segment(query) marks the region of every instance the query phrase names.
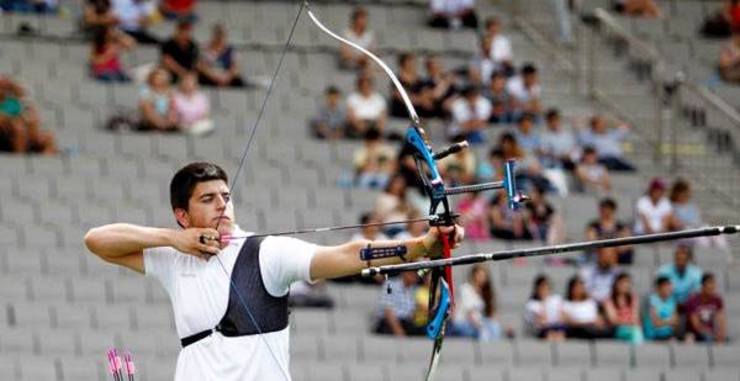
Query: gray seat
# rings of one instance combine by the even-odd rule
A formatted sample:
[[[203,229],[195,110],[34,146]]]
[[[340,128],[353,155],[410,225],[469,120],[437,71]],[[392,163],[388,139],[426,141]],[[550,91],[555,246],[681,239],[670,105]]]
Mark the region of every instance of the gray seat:
[[[626,369],[624,372],[624,381],[662,381],[662,376],[661,378],[662,371],[657,369]]]
[[[618,369],[610,368],[598,368],[596,369],[586,369],[584,381],[622,381],[622,371]]]
[[[709,346],[699,344],[697,345],[685,345],[677,344],[671,346],[673,360],[674,362],[673,366],[677,368],[704,369],[708,368],[710,364]]]
[[[740,359],[740,347],[736,346],[731,346],[715,345],[710,348],[711,352],[712,364],[713,367],[721,369],[724,368],[738,368],[738,359]]]
[[[567,341],[554,344],[554,354],[553,365],[560,367],[586,367],[591,365],[592,361],[591,345],[587,342],[577,341]]]
[[[595,366],[600,367],[617,367],[622,368],[629,367],[631,363],[630,347],[624,343],[604,341],[599,341],[595,343],[594,349],[595,357]]]
[[[526,341],[520,340],[515,342],[514,348],[515,350],[515,364],[519,367],[549,367],[553,362],[552,358],[553,350],[551,344],[545,341]]]
[[[505,367],[512,366],[514,362],[514,350],[511,343],[507,341],[495,341],[497,342],[483,343],[480,344],[481,364],[488,366],[494,366]]]
[[[703,372],[704,381],[736,381],[740,380],[740,372],[737,367],[735,368],[709,369]]]
[[[635,366],[639,368],[656,368],[665,369],[671,367],[670,350],[669,352],[670,347],[661,343],[646,343],[634,347],[634,356]]]
[[[336,362],[341,363],[350,362],[356,362],[360,360],[359,349],[360,351],[360,341],[358,337],[352,336],[326,336],[322,337],[320,341],[322,350],[322,360],[329,362]]]
[[[24,357],[23,361],[20,362],[20,376],[19,381],[26,381],[47,380],[58,379],[57,371],[53,358],[37,357]]]
[[[667,380],[676,381],[703,381],[702,375],[700,370],[694,369],[682,369],[678,370],[668,370],[663,373],[663,379]]]

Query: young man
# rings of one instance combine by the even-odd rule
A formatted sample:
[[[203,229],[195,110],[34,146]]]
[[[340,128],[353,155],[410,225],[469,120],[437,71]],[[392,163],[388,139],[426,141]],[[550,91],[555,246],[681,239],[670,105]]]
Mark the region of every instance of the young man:
[[[688,331],[692,333],[697,341],[708,342],[723,342],[727,339],[726,334],[726,318],[723,306],[723,299],[716,290],[716,281],[714,275],[710,273],[705,273],[702,277],[700,291],[690,297],[686,303],[686,309],[688,324]]]
[[[463,230],[458,227],[434,229],[424,236],[403,241],[370,242],[366,240],[350,242],[339,246],[325,247],[286,237],[246,238],[249,234],[237,227],[226,173],[218,166],[208,163],[192,163],[176,173],[170,184],[170,198],[174,215],[182,230],[154,228],[119,223],[94,228],[85,235],[85,243],[90,251],[104,260],[133,270],[158,280],[165,287],[173,306],[177,331],[183,345],[178,360],[174,380],[291,380],[288,372],[289,346],[288,302],[289,285],[296,281],[312,281],[355,274],[365,267],[410,261],[425,256],[436,257],[441,251],[438,235],[456,232],[455,242],[462,240]],[[369,246],[376,247],[400,247],[407,252],[403,257],[366,261],[360,259],[360,250]]]

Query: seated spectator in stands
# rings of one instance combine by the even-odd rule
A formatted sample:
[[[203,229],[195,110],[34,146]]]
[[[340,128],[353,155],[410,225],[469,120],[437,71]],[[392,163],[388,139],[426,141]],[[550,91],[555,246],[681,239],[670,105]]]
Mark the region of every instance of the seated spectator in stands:
[[[491,56],[492,37],[483,35],[480,39],[478,52],[473,56],[468,65],[467,72],[467,76],[468,84],[482,87],[488,85],[492,75],[497,72],[497,66]]]
[[[619,272],[617,265],[617,253],[615,248],[599,248],[596,253],[596,263],[588,264],[579,271],[579,278],[583,280],[587,291],[593,299],[602,304],[610,296],[613,284]]]
[[[623,123],[619,124],[616,128],[609,129],[605,117],[598,115],[594,115],[590,120],[590,129],[581,131],[578,137],[579,141],[582,146],[591,146],[595,149],[599,156],[599,161],[607,167],[607,169],[617,171],[634,171],[635,167],[624,158],[621,143],[630,134],[630,125]]]
[[[159,44],[159,39],[147,31],[146,28],[149,23],[150,16],[154,10],[154,6],[151,1],[137,0],[111,0],[113,14],[118,21],[118,27],[133,38],[139,43],[144,44]]]
[[[663,264],[657,271],[656,276],[660,277],[664,277],[670,280],[673,292],[673,296],[677,304],[681,307],[686,303],[690,295],[698,291],[701,287],[702,271],[699,267],[693,264],[693,252],[691,247],[683,244],[677,246],[674,253],[674,263]]]
[[[179,89],[175,94],[173,100],[175,110],[178,116],[178,124],[184,132],[195,135],[202,135],[212,132],[214,128],[214,124],[210,116],[210,102],[206,94],[199,90],[198,85],[197,75],[191,72],[182,77],[179,85]]]
[[[344,138],[347,125],[347,110],[341,102],[341,92],[336,86],[329,86],[325,92],[325,103],[319,107],[318,114],[316,118],[311,122],[311,130],[314,137],[321,139],[334,140]]]
[[[679,230],[704,227],[708,225],[703,221],[700,210],[697,205],[691,202],[692,192],[691,187],[689,182],[683,179],[677,179],[672,185],[669,197],[673,211],[672,229]],[[726,250],[728,246],[725,236],[720,235],[711,237],[700,237],[692,239],[691,242],[705,247],[715,247]]]
[[[474,151],[469,149],[465,149],[438,160],[438,167],[440,174],[448,185],[456,186],[470,184],[475,182],[477,163],[477,159]],[[458,136],[451,139],[455,143],[461,143],[465,141],[464,136]]]
[[[671,204],[666,196],[665,198],[666,186],[663,180],[656,177],[651,180],[648,190],[645,195],[639,198],[636,205],[636,222],[634,230],[636,234],[649,234],[670,231],[672,226],[673,216],[673,212]]]
[[[430,92],[434,103],[434,111],[432,117],[442,117],[447,113],[448,105],[448,101],[452,98],[455,93],[455,87],[456,79],[453,73],[446,71],[438,56],[432,55],[428,55],[425,61],[426,76],[423,81],[425,91]]]
[[[512,123],[516,120],[514,106],[514,101],[512,97],[508,92],[506,85],[506,78],[504,74],[499,72],[494,72],[491,77],[490,81],[483,94],[492,104],[492,110],[489,122],[496,124],[508,124]]]
[[[502,152],[504,160],[516,160],[517,164],[516,169],[516,180],[522,189],[527,190],[537,186],[547,191],[553,191],[555,189],[550,181],[546,176],[542,166],[535,156],[527,153],[528,152],[520,147],[516,138],[512,133],[504,133],[499,136],[499,143],[497,148]]]
[[[514,131],[514,134],[520,147],[526,151],[530,155],[536,156],[540,154],[542,145],[540,132],[537,129],[535,125],[535,115],[527,113],[523,113],[519,118],[517,122],[517,127]]]
[[[357,78],[356,85],[357,89],[347,97],[348,121],[349,122],[348,137],[362,137],[370,129],[375,129],[382,136],[386,124],[387,116],[387,107],[385,98],[378,92],[374,88],[373,80],[367,76],[362,75]]]
[[[730,36],[734,28],[740,27],[740,0],[725,0],[724,5],[721,10],[713,15],[708,16],[705,20],[701,28],[701,32],[704,37],[711,38],[726,38]]]
[[[0,10],[11,12],[30,12],[42,14],[51,13],[55,13],[58,8],[58,0],[4,0],[0,2]]]
[[[458,290],[452,323],[451,332],[452,336],[461,336],[474,338],[480,341],[490,341],[499,339],[503,337],[502,327],[496,316],[496,296],[487,265],[483,264],[475,264],[471,268],[466,282],[462,284]]]
[[[460,215],[458,223],[465,228],[466,239],[474,241],[486,241],[490,239],[488,224],[488,202],[481,192],[470,192],[464,194],[461,198],[457,206],[457,211]]]
[[[462,27],[478,29],[478,17],[475,10],[475,0],[430,0],[430,11],[431,15],[428,22],[429,26],[436,28],[448,28],[457,29]]]
[[[556,294],[552,294],[550,281],[546,275],[540,274],[535,279],[531,294],[525,305],[524,320],[529,330],[534,336],[551,341],[561,341],[565,339],[565,326],[562,320],[562,307],[563,301],[561,296]]]
[[[353,163],[357,185],[364,188],[378,189],[382,189],[386,187],[391,175],[396,171],[396,164],[394,160],[395,154],[395,150],[389,145],[383,142],[380,132],[375,128],[369,128],[365,134],[363,147],[356,151],[353,158]]]
[[[87,31],[93,31],[93,32],[102,27],[111,27],[116,26],[119,22],[116,16],[115,16],[111,7],[111,0],[86,0],[83,11],[82,26]]]
[[[305,281],[296,282],[291,284],[288,302],[290,307],[324,308],[331,309],[334,307],[334,301],[330,294],[327,292],[326,282],[322,280],[317,282],[310,283]]]
[[[589,223],[586,229],[586,240],[598,240],[627,237],[630,236],[630,229],[616,218],[616,213],[618,206],[615,200],[611,198],[605,198],[599,201],[598,210],[598,218]],[[617,253],[618,264],[631,264],[633,260],[633,250],[632,246],[620,246],[615,248]],[[588,253],[586,261],[590,262],[595,253]]]
[[[190,72],[194,71],[202,75],[202,65],[199,59],[199,49],[197,43],[193,40],[192,33],[192,23],[185,21],[178,23],[173,37],[164,42],[161,47],[161,64],[171,75],[174,83],[178,82],[179,78]]]
[[[374,332],[378,334],[390,334],[396,336],[416,336],[425,334],[425,330],[423,326],[418,326],[414,323],[414,319],[416,303],[416,291],[419,279],[416,272],[410,271],[402,273],[398,276],[385,281],[380,294],[379,311],[377,314],[377,321],[375,325]],[[386,291],[391,289],[391,293]]]
[[[490,118],[492,107],[490,101],[480,95],[479,87],[471,86],[464,89],[461,96],[451,103],[451,121],[448,130],[448,136],[452,137],[457,136],[463,136],[471,144],[480,144],[485,142],[486,138],[483,131],[489,127],[488,122]]]
[[[168,132],[176,131],[180,129],[178,122],[178,116],[174,105],[170,77],[167,71],[162,68],[155,68],[149,75],[147,79],[147,84],[141,91],[139,97],[140,129]]]
[[[630,275],[626,273],[620,273],[614,281],[610,296],[603,302],[603,306],[608,323],[615,328],[615,338],[626,341],[633,344],[640,344],[644,339],[641,324],[640,304],[639,299],[633,289]]]
[[[545,113],[546,129],[541,135],[541,152],[540,156],[544,166],[552,168],[559,167],[570,171],[575,169],[575,162],[579,154],[580,149],[577,143],[575,136],[571,130],[567,129],[562,126],[560,112],[556,109],[550,109]]]
[[[733,29],[732,37],[722,48],[719,59],[719,72],[722,79],[727,82],[736,83],[740,83],[740,26]]]
[[[655,0],[615,0],[614,9],[617,13],[633,16],[640,16],[652,18],[656,18],[661,16],[661,11]]]
[[[197,0],[160,0],[159,9],[162,15],[168,19],[175,20],[182,20],[195,21],[197,18],[195,11],[197,4]]]
[[[701,290],[697,293],[691,296],[686,303],[687,323],[688,332],[693,334],[695,340],[703,342],[711,342],[722,343],[727,340],[727,326],[723,300],[721,296],[716,292],[716,281],[714,275],[710,273],[706,273],[702,276],[701,285]]]
[[[384,192],[378,195],[374,206],[373,213],[383,223],[388,223],[396,221],[403,221],[407,220],[410,213],[414,210],[412,205],[408,201],[406,196],[407,190],[405,179],[396,173],[388,182]],[[394,225],[385,227],[384,232],[388,236],[393,237],[404,230],[403,225]]]
[[[400,240],[404,240],[419,237],[427,233],[429,227],[428,223],[422,214],[418,209],[413,208],[409,212],[406,217],[410,221],[405,224],[405,230],[395,235],[393,239]],[[467,228],[466,230],[466,239],[467,237]]]
[[[493,237],[505,240],[524,240],[528,241],[533,239],[533,235],[529,228],[529,222],[527,218],[527,214],[521,209],[514,210],[510,209],[505,192],[496,192],[489,205],[488,213],[490,233]]]
[[[397,78],[406,90],[413,105],[421,117],[429,117],[434,115],[435,109],[435,103],[431,92],[425,91],[424,83],[417,71],[417,65],[416,56],[411,53],[400,53],[398,60],[398,69]],[[408,117],[408,111],[401,95],[397,90],[395,86],[391,83],[390,115],[396,117],[404,118]]]
[[[569,280],[567,288],[566,299],[562,305],[562,316],[563,322],[566,328],[566,337],[571,338],[589,339],[608,338],[613,337],[613,330],[599,313],[598,303],[590,297],[583,281],[575,275]]]
[[[27,98],[25,89],[10,77],[0,76],[0,152],[25,153],[38,153],[46,155],[52,155],[57,153],[56,142],[53,134],[47,131],[42,130],[40,126],[40,118],[36,107],[31,100]]]
[[[377,224],[382,221],[372,212],[368,212],[362,214],[359,221],[361,225],[371,225],[369,226],[363,226],[360,231],[356,233],[351,237],[351,241],[359,240],[382,241],[390,239],[381,231],[379,226],[373,226],[373,224]]]
[[[348,40],[370,51],[376,50],[376,39],[374,31],[370,30],[368,26],[369,22],[369,16],[366,9],[358,6],[352,12],[349,27],[343,32],[343,37]],[[363,69],[367,67],[369,57],[350,46],[345,44],[341,44],[340,49],[340,67],[348,69]]]
[[[524,206],[528,215],[529,228],[534,238],[550,245],[558,244],[563,242],[565,237],[564,226],[563,221],[557,213],[552,205],[547,199],[543,189],[540,187],[534,186],[528,194],[530,198]]]
[[[224,87],[244,87],[246,84],[241,75],[237,52],[233,46],[229,43],[225,28],[220,24],[216,24],[213,28],[211,38],[203,50],[200,56],[199,74],[199,80],[202,85]]]
[[[647,307],[643,314],[643,329],[645,338],[649,340],[667,340],[677,336],[678,328],[680,321],[677,309],[677,304],[673,294],[672,284],[669,278],[664,276],[658,276],[655,282],[655,291],[648,296],[647,303]]]
[[[537,67],[530,63],[526,63],[522,68],[520,74],[509,79],[507,86],[507,90],[514,100],[514,106],[516,111],[537,114],[541,113],[541,89]]]
[[[130,37],[111,26],[101,27],[95,32],[92,48],[90,55],[90,68],[93,78],[103,82],[129,82],[132,81],[124,68],[120,58],[121,52],[130,51],[135,45],[135,41]]]
[[[502,27],[501,22],[497,17],[489,17],[486,21],[485,35],[490,38],[490,57],[496,65],[496,71],[504,73],[506,76],[510,76],[514,74],[513,57],[510,39],[501,32]]]
[[[598,161],[598,156],[596,150],[592,147],[588,146],[583,149],[583,154],[580,161],[576,167],[575,174],[579,187],[584,191],[599,194],[607,194],[611,192],[611,183],[608,171],[606,167]]]

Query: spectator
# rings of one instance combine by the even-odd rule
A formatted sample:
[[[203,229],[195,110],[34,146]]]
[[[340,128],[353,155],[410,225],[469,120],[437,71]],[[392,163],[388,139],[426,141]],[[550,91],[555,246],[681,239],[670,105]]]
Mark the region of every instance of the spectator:
[[[139,110],[141,118],[140,127],[141,130],[152,130],[166,132],[176,131],[180,129],[178,122],[178,116],[174,105],[170,77],[167,71],[162,68],[155,68],[148,76],[147,81],[147,85],[141,90],[139,98]]]
[[[566,328],[566,337],[571,338],[592,339],[613,337],[613,330],[608,326],[603,318],[599,315],[597,302],[589,296],[583,281],[579,278],[575,276],[569,280],[567,290],[566,299],[563,303],[562,308],[563,321]]]
[[[504,74],[499,72],[494,72],[491,76],[491,78],[484,95],[492,104],[492,110],[489,122],[496,124],[508,124],[513,123],[515,119],[514,106],[514,101],[512,97],[509,93],[506,87],[506,78]]]
[[[535,186],[529,194],[530,200],[524,205],[528,215],[529,228],[534,238],[550,245],[558,244],[563,242],[565,237],[564,226],[562,219],[558,215],[552,205],[547,199],[542,188]]]
[[[87,0],[84,5],[82,23],[83,29],[93,32],[102,27],[112,27],[117,25],[119,21],[114,14],[111,5],[111,0]]]
[[[200,74],[202,66],[199,61],[199,49],[192,37],[192,24],[186,21],[182,21],[177,24],[174,35],[161,46],[161,54],[162,66],[169,71],[172,76],[174,82],[179,81],[179,78],[185,75],[189,72],[194,71]]]
[[[647,308],[643,316],[643,327],[645,338],[651,340],[667,340],[676,336],[679,320],[676,301],[672,294],[673,292],[671,281],[668,277],[662,276],[658,276],[655,282],[655,292],[648,296],[647,304]]]
[[[591,297],[598,302],[602,303],[608,299],[612,290],[612,286],[619,273],[617,262],[616,250],[613,248],[602,248],[597,249],[596,262],[592,264],[588,264],[579,271],[579,276],[585,284],[586,290]]]
[[[456,305],[454,311],[454,317],[451,331],[456,335],[475,338],[481,341],[490,341],[502,338],[502,327],[496,316],[496,296],[487,266],[483,264],[474,264],[470,270],[467,282],[460,287]]]
[[[483,35],[480,39],[478,51],[471,60],[468,66],[468,85],[483,86],[488,84],[492,75],[497,72],[497,66],[491,57],[492,37]]]
[[[49,132],[42,130],[40,126],[40,119],[35,105],[27,98],[25,89],[15,81],[5,76],[0,76],[0,152],[27,153],[38,153],[46,155],[52,155],[57,153],[56,143],[53,135]]]
[[[693,335],[697,341],[721,343],[727,341],[726,324],[726,316],[723,306],[724,304],[722,298],[716,291],[716,281],[714,275],[710,273],[706,273],[702,276],[701,285],[701,290],[689,298],[686,305],[688,331]]]
[[[606,120],[601,115],[596,115],[590,118],[590,129],[580,133],[579,138],[581,146],[591,146],[595,149],[599,156],[599,162],[605,165],[608,170],[621,171],[635,171],[635,167],[624,158],[621,146],[622,141],[628,136],[630,129],[629,125],[623,123],[612,129],[608,128]]]
[[[523,210],[519,209],[515,210],[510,209],[507,200],[506,194],[500,191],[496,193],[490,203],[488,214],[489,221],[489,225],[491,236],[505,240],[531,240],[534,238],[529,228],[529,222],[526,215]]]
[[[161,0],[159,6],[159,10],[164,17],[171,20],[187,20],[193,22],[197,19],[195,11],[197,4],[197,0]]]
[[[403,240],[420,237],[426,233],[428,229],[428,223],[425,219],[420,221],[411,221],[407,222],[405,230],[397,234],[393,239],[399,240]],[[419,220],[424,217],[421,212],[417,209],[411,209],[406,217],[410,220]],[[466,230],[466,239],[467,237],[467,228]]]
[[[538,70],[533,64],[527,63],[522,67],[520,75],[512,77],[507,84],[507,89],[514,99],[516,109],[520,112],[525,112],[535,114],[541,113],[541,104],[540,99],[542,90],[540,84]]]
[[[428,22],[429,26],[436,28],[449,28],[456,29],[463,27],[474,29],[478,29],[478,17],[475,10],[475,0],[430,0],[430,11],[431,15]]]
[[[740,26],[740,0],[725,0],[722,10],[713,15],[710,15],[704,22],[701,29],[701,32],[704,37],[711,38],[726,38],[730,36],[733,29]]]
[[[311,126],[312,135],[317,138],[321,139],[332,140],[340,139],[344,137],[347,126],[347,110],[341,102],[341,92],[336,86],[329,86],[325,92],[325,103],[319,108],[317,117],[312,121]]]
[[[630,234],[630,229],[616,218],[616,213],[618,206],[615,200],[608,198],[604,198],[599,202],[598,209],[598,218],[589,223],[586,229],[586,236],[587,240],[596,240],[628,237]],[[615,248],[617,252],[618,260],[618,264],[631,264],[633,260],[633,250],[631,246],[620,246]],[[587,258],[595,255],[594,253],[590,253]]]
[[[462,197],[457,207],[457,211],[461,214],[458,223],[465,228],[466,239],[474,241],[486,241],[490,239],[487,216],[488,212],[488,203],[480,192],[469,192]]]
[[[663,180],[656,177],[651,180],[647,193],[638,199],[636,206],[636,215],[635,233],[640,234],[647,234],[665,232],[671,230],[673,218],[673,211],[670,202],[665,196],[666,186]]]
[[[514,67],[512,63],[513,59],[513,55],[510,41],[508,37],[502,34],[501,30],[502,28],[501,21],[496,17],[491,17],[486,20],[486,25],[485,32],[486,36],[490,38],[490,58],[495,63],[497,72],[505,73],[506,76],[511,76],[514,71]]]
[[[374,209],[374,213],[382,223],[388,223],[396,221],[404,221],[409,219],[409,215],[413,210],[413,206],[408,202],[406,197],[407,189],[406,183],[403,177],[399,175],[394,175],[388,182],[384,192],[380,194],[376,200]],[[392,237],[404,230],[402,226],[388,226],[385,231],[385,234]]]
[[[609,174],[605,165],[599,163],[596,150],[589,146],[584,148],[582,157],[576,168],[575,175],[581,189],[584,191],[592,192],[598,194],[608,194],[611,190],[611,184]]]
[[[538,186],[546,191],[550,191],[554,189],[550,181],[545,175],[543,168],[535,156],[528,154],[525,150],[520,147],[516,138],[512,133],[504,133],[499,136],[499,147],[505,160],[517,160],[516,175],[516,180],[522,189],[528,190],[535,186]]]
[[[402,272],[400,276],[386,280],[382,290],[379,305],[380,309],[374,331],[379,334],[391,334],[395,336],[420,335],[426,334],[424,328],[414,324],[414,318],[416,302],[416,290],[418,286],[418,277],[415,271]],[[392,290],[388,293],[386,290]]]
[[[135,46],[135,42],[132,38],[110,26],[105,26],[96,30],[90,55],[90,68],[93,78],[103,82],[130,82],[130,78],[123,66],[120,57],[120,52],[130,50]]]
[[[348,29],[344,31],[344,38],[372,52],[376,47],[376,42],[375,33],[368,28],[369,18],[367,10],[361,7],[355,7],[351,15],[350,24]],[[368,56],[356,50],[350,46],[343,44],[340,47],[340,66],[347,69],[362,69],[368,66]]]
[[[673,291],[673,296],[677,304],[681,307],[685,304],[691,294],[699,290],[701,286],[702,270],[697,266],[692,263],[693,257],[693,253],[691,247],[686,245],[680,245],[676,247],[674,254],[674,262],[662,265],[658,270],[656,276],[660,277],[664,277],[670,280]]]
[[[203,92],[198,89],[198,84],[197,75],[191,72],[182,77],[180,81],[179,90],[175,93],[173,101],[175,110],[178,116],[178,124],[184,132],[195,135],[202,135],[212,132],[214,128],[214,124],[210,117],[210,102],[207,96]]]
[[[552,108],[545,113],[546,129],[541,136],[541,160],[545,167],[557,168],[559,167],[571,171],[575,169],[575,163],[576,159],[579,155],[579,149],[574,134],[568,129],[562,128],[561,118],[559,110]]]
[[[380,241],[388,240],[389,239],[386,235],[382,233],[380,227],[376,226],[376,225],[381,223],[380,219],[372,212],[363,213],[360,218],[360,225],[366,225],[361,228],[359,232],[355,233],[351,238],[351,241],[361,240]]]
[[[426,76],[423,81],[425,90],[431,93],[431,96],[434,102],[434,111],[432,117],[442,117],[446,114],[447,104],[455,92],[455,76],[451,73],[445,70],[438,56],[432,55],[428,55],[425,61]]]
[[[198,67],[200,72],[199,80],[202,85],[224,87],[245,87],[246,83],[241,75],[237,52],[233,46],[229,43],[227,33],[222,24],[217,24],[213,26],[211,38],[205,47],[200,57],[201,61]]]
[[[322,280],[314,283],[303,281],[293,283],[290,287],[289,300],[289,306],[294,307],[322,308],[331,309],[334,307],[334,301],[327,291],[326,282]]]
[[[633,16],[641,16],[651,18],[656,18],[661,16],[661,12],[655,0],[616,0],[614,8],[617,13]]]
[[[373,81],[370,77],[364,76],[359,76],[356,82],[357,90],[348,96],[347,101],[349,128],[348,137],[357,137],[364,136],[367,131],[374,128],[382,136],[385,127],[387,116],[387,110],[386,101],[384,97],[374,89]]]
[[[565,326],[562,320],[562,309],[563,301],[560,295],[552,294],[550,280],[544,275],[540,274],[535,279],[531,295],[525,306],[524,319],[529,329],[536,337],[552,341],[561,341],[565,339]]]
[[[535,125],[535,117],[533,114],[525,113],[520,116],[520,117],[517,123],[517,129],[513,132],[520,147],[526,151],[528,155],[535,156],[539,155],[541,152],[541,145],[542,147],[541,136]]]
[[[731,39],[722,48],[719,59],[719,72],[722,79],[727,82],[736,83],[740,83],[740,27],[733,28]]]
[[[433,115],[435,110],[435,103],[431,92],[425,90],[424,83],[417,71],[416,55],[410,53],[403,53],[399,55],[398,62],[399,70],[397,77],[400,82],[408,92],[411,101],[421,117],[428,117]],[[391,89],[390,112],[391,116],[405,118],[408,116],[408,111],[401,95],[393,84],[391,84]]]
[[[119,28],[132,37],[139,43],[144,44],[159,44],[159,40],[145,29],[149,22],[149,17],[154,10],[153,2],[142,0],[111,0],[113,14],[118,21]]]
[[[683,179],[677,179],[672,185],[669,197],[673,211],[672,228],[678,230],[703,227],[707,225],[702,218],[700,209],[695,204],[691,202],[692,192],[689,182]],[[716,247],[725,250],[727,249],[727,242],[724,236],[720,235],[711,237],[699,237],[691,240],[691,242],[707,247]]]
[[[620,273],[614,281],[612,288],[610,297],[605,300],[603,304],[608,323],[615,328],[615,338],[626,341],[633,344],[639,344],[643,342],[644,338],[640,321],[639,300],[632,287],[632,283],[630,275],[626,273]]]
[[[388,183],[390,176],[395,172],[396,164],[394,160],[395,152],[393,148],[382,141],[379,131],[375,127],[366,131],[363,147],[355,152],[353,160],[356,182],[358,186],[366,188],[379,189],[385,188]]]
[[[447,184],[455,186],[460,185],[471,184],[475,182],[477,163],[476,153],[469,149],[464,149],[460,151],[438,160],[438,166],[441,175],[445,180]],[[452,139],[454,143],[461,143],[465,142],[465,137],[459,136]]]
[[[471,86],[464,89],[461,97],[456,99],[451,105],[451,122],[448,128],[448,136],[456,136],[460,135],[471,144],[480,144],[485,142],[486,138],[483,132],[488,126],[488,121],[490,117],[492,109],[491,103],[485,98],[480,96],[480,91],[478,87]]]

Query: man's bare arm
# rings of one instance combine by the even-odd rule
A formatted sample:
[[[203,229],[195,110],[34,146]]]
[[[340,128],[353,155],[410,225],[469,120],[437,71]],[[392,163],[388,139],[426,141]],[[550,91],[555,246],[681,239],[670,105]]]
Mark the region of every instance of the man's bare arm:
[[[121,223],[117,223],[91,229],[85,236],[84,240],[85,244],[90,251],[105,261],[123,266],[140,273],[144,273],[143,251],[149,248],[170,246],[184,253],[200,256],[218,254],[219,250],[218,243],[213,241],[206,244],[200,243],[200,235],[208,235],[214,237],[219,237],[218,232],[212,229],[195,229],[177,230],[147,227]]]

